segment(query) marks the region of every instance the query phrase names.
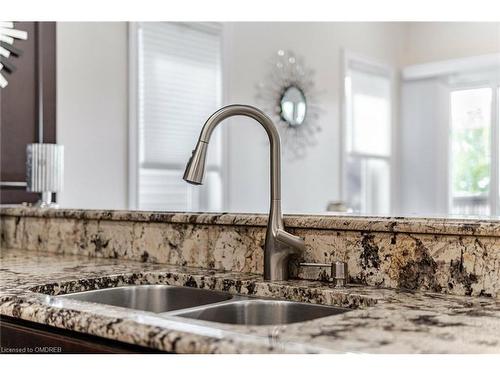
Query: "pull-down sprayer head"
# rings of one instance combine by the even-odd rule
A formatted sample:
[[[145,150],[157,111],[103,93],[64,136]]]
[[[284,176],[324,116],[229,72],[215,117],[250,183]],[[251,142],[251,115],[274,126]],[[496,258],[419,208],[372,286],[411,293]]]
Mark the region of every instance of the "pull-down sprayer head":
[[[187,164],[184,174],[183,179],[187,182],[196,185],[202,185],[203,181],[206,159],[207,149],[208,143],[203,141],[199,140]]]
[[[218,125],[226,119],[235,116],[243,116],[251,118],[255,120],[263,127],[267,134],[270,142],[271,196],[271,200],[280,200],[281,196],[281,189],[280,185],[281,173],[281,161],[280,140],[278,131],[270,118],[257,108],[245,105],[229,105],[220,109],[210,116],[205,123],[201,131],[195,148],[187,164],[183,178],[186,182],[197,185],[201,185],[203,181],[207,150],[210,139],[213,132]]]

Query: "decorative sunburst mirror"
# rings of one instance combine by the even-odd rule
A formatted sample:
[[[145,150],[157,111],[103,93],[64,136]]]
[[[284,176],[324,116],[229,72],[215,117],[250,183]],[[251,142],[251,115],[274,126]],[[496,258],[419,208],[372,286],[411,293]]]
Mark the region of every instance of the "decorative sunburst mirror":
[[[306,67],[302,58],[297,56],[292,51],[279,50],[272,60],[269,73],[265,81],[258,84],[257,99],[261,108],[270,116],[278,126],[283,143],[285,156],[289,159],[303,158],[307,154],[307,149],[315,144],[315,136],[321,129],[318,123],[320,110],[316,103],[316,95],[313,78],[314,72]]]
[[[14,46],[15,39],[26,40],[28,35],[26,31],[18,30],[14,28],[14,22],[4,22],[0,21],[0,88],[5,88],[8,84],[5,73],[11,74],[15,72],[16,68],[12,60],[13,57],[18,57],[22,55],[22,51]]]

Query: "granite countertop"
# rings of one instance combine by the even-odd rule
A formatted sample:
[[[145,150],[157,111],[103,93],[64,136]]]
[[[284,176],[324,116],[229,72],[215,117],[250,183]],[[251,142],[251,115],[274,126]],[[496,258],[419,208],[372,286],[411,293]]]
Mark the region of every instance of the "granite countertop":
[[[500,217],[449,216],[443,217],[427,217],[409,216],[405,217],[379,216],[367,216],[352,214],[348,215],[337,213],[314,214],[284,214],[284,223],[287,228],[294,228],[373,231],[397,233],[446,234],[462,235],[496,236],[500,230]],[[146,211],[106,210],[72,209],[68,208],[56,209],[41,209],[34,207],[15,205],[0,205],[0,215],[7,216],[55,218],[90,220],[131,221],[157,223],[198,224],[244,226],[257,226],[266,227],[269,214],[261,214],[202,212],[168,212]]]
[[[355,352],[378,353],[500,353],[500,301],[492,298],[455,296],[431,293],[411,292],[356,286],[334,290],[326,283],[306,281],[266,282],[258,275],[226,272],[137,262],[117,259],[90,258],[72,255],[60,255],[18,250],[1,250],[0,274],[0,314],[161,350],[180,353],[333,353]],[[162,284],[183,285],[247,295],[282,298],[291,300],[351,307],[353,311],[312,321],[281,326],[238,326],[193,320],[174,316],[161,317],[156,314],[76,301],[56,302],[46,294],[52,295],[127,284]]]

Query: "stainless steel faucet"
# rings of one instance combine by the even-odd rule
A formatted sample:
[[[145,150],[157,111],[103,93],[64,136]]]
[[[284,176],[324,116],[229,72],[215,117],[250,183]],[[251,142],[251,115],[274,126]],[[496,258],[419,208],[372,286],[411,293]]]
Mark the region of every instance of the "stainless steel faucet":
[[[270,187],[271,191],[270,208],[265,242],[264,257],[264,279],[275,281],[288,279],[288,261],[290,255],[305,249],[304,240],[285,231],[283,221],[281,207],[281,160],[280,139],[278,131],[270,118],[259,109],[248,105],[230,105],[220,109],[210,116],[204,125],[197,143],[184,173],[184,180],[190,183],[200,185],[203,180],[207,149],[211,135],[216,126],[224,120],[233,116],[246,116],[255,120],[263,126],[269,138],[270,146]]]

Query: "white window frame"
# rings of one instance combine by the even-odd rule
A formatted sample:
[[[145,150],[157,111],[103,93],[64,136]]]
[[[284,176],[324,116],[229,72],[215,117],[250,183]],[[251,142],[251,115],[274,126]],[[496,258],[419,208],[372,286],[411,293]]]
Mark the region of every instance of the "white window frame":
[[[498,92],[500,89],[500,78],[489,79],[451,84],[449,86],[448,98],[450,98],[453,91],[480,89],[483,88],[489,88],[492,90],[491,111],[491,118],[490,145],[491,149],[490,174],[490,188],[488,200],[490,207],[490,211],[489,215],[494,216],[499,215],[500,211],[499,203],[500,197],[500,139],[499,111]],[[449,136],[447,145],[448,149],[448,167],[449,171],[447,183],[448,183],[447,194],[448,213],[452,212],[453,203],[452,184],[452,148],[452,139],[451,135],[452,131],[451,104],[451,99],[449,102],[448,115],[449,119],[448,124],[448,132]]]
[[[139,22],[128,22],[128,65],[129,86],[128,105],[129,109],[128,118],[128,144],[129,148],[128,159],[128,209],[133,210],[138,209],[139,195],[139,143],[138,128],[139,124],[138,113],[139,96],[138,91],[138,39],[137,35]],[[222,205],[223,209],[228,206],[229,199],[228,192],[228,175],[229,169],[227,157],[228,153],[228,134],[227,127],[223,127],[221,137],[221,163],[220,167],[222,183]],[[228,93],[228,82],[229,72],[227,68],[228,52],[228,27],[224,24],[217,24],[221,29],[221,51],[222,87],[221,100],[222,104],[227,103]],[[195,145],[195,141],[193,141],[193,149]]]
[[[399,104],[397,101],[397,91],[398,83],[396,69],[388,63],[348,50],[344,49],[341,54],[341,74],[340,91],[341,95],[340,128],[340,170],[339,189],[342,202],[347,205],[346,197],[348,196],[347,191],[347,169],[346,165],[349,156],[385,160],[388,162],[390,179],[390,204],[389,213],[391,214],[397,210],[398,199],[397,182],[397,139],[397,130],[398,114],[397,109]],[[390,152],[389,156],[374,155],[366,153],[353,153],[347,151],[347,95],[345,82],[351,62],[356,62],[366,66],[370,66],[377,70],[383,71],[390,81],[391,119],[391,131]]]
[[[490,197],[490,204],[491,210],[490,215],[500,215],[500,198],[498,193],[500,189],[499,175],[500,161],[499,151],[500,147],[499,143],[500,131],[499,126],[500,110],[498,107],[498,87],[500,87],[500,74],[497,78],[489,79],[462,79],[461,81],[452,83],[447,82],[449,91],[448,96],[448,123],[444,125],[448,135],[448,140],[442,146],[447,148],[445,154],[447,159],[445,164],[447,169],[442,171],[444,181],[442,182],[447,184],[445,189],[446,195],[447,214],[451,213],[452,205],[452,174],[450,173],[452,156],[451,139],[450,135],[451,131],[451,101],[449,100],[451,91],[460,90],[489,87],[493,89],[491,114],[492,116],[492,127],[491,132],[492,150]],[[435,78],[440,77],[444,79],[462,74],[470,74],[474,72],[498,69],[500,65],[500,53],[492,53],[483,55],[439,61],[408,66],[402,69],[402,78],[409,81],[430,78]]]

